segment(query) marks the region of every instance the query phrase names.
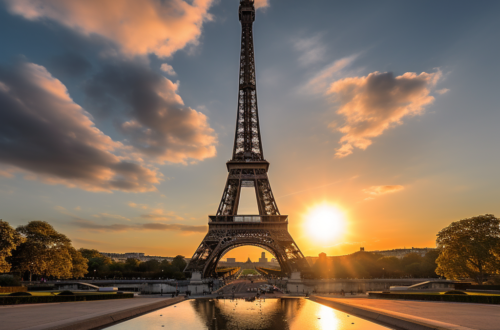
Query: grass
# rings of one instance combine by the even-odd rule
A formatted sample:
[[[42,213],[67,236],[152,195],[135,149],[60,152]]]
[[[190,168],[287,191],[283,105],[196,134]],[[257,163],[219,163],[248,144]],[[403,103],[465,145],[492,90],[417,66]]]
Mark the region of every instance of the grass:
[[[245,269],[243,270],[242,271],[242,275],[250,275],[250,274],[254,275],[258,275],[259,273],[254,269]]]

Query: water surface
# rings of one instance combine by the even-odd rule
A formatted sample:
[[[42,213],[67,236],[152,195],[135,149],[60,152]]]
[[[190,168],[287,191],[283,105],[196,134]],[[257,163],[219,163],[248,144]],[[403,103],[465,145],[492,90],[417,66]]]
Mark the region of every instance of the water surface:
[[[213,330],[213,321],[215,317],[217,324],[217,330],[313,330],[373,330],[390,329],[305,299],[293,298],[281,298],[279,299],[262,299],[249,302],[240,299],[234,300],[199,299],[184,301],[178,304],[170,306],[106,328],[112,330],[134,330],[141,329],[145,330],[165,328],[171,330],[197,330],[204,329]]]

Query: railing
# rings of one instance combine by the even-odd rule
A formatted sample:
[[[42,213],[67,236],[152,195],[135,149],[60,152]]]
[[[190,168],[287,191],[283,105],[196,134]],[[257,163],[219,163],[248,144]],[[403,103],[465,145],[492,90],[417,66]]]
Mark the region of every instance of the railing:
[[[241,222],[249,223],[272,222],[286,222],[288,217],[287,215],[236,215],[234,216],[209,216],[209,222],[213,223],[214,222]]]

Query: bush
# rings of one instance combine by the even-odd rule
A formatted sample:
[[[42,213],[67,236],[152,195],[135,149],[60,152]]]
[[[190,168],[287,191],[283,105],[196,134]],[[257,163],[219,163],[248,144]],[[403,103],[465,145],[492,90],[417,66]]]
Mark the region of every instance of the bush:
[[[31,293],[27,292],[14,292],[12,293],[11,293],[7,296],[32,296]]]
[[[462,291],[456,290],[450,290],[452,291],[448,291],[443,294],[451,295],[455,295],[457,294],[462,295],[466,295],[468,294]]]
[[[74,296],[75,294],[71,291],[66,290],[61,292],[57,295],[60,296]]]
[[[21,285],[20,280],[19,278],[12,275],[6,274],[4,275],[0,275],[0,286],[19,286]]]

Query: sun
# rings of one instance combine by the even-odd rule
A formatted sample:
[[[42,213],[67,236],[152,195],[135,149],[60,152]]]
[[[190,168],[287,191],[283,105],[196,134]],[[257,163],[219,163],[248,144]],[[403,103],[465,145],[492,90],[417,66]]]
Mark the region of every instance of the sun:
[[[344,213],[337,207],[327,203],[323,203],[310,209],[305,218],[307,231],[312,240],[318,240],[323,243],[337,239],[344,233],[346,222]]]

